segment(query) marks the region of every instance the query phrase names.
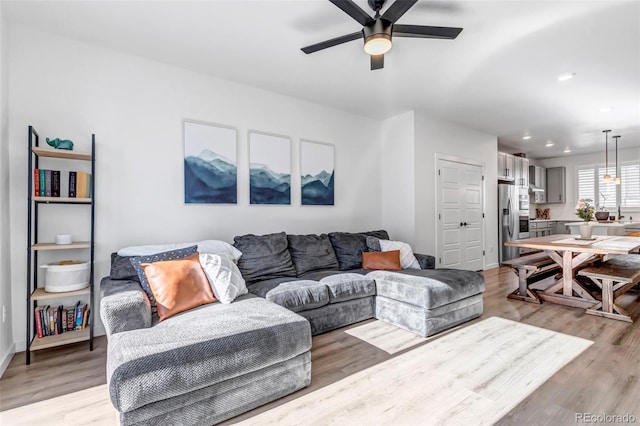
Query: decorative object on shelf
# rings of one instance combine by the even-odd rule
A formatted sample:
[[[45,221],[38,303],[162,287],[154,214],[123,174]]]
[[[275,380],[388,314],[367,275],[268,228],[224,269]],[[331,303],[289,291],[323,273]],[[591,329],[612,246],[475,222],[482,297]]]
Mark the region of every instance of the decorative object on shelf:
[[[621,179],[618,172],[619,172],[618,159],[618,140],[620,137],[620,135],[613,136],[614,140],[615,138],[615,166],[616,176],[614,180],[615,185],[620,185],[621,183]]]
[[[45,269],[45,291],[51,293],[59,293],[79,290],[85,288],[89,285],[90,266],[89,262],[75,261],[62,261],[53,263],[40,265],[40,268]]]
[[[592,204],[593,200],[588,198],[584,199],[584,198],[579,200],[578,204],[576,206],[576,213],[585,223],[584,225],[580,225],[580,235],[582,239],[590,239],[592,234],[592,227],[587,223],[592,219],[594,212],[594,208]]]
[[[608,135],[611,131],[610,129],[608,130],[604,130],[601,132],[605,133],[605,166],[606,172],[603,178],[603,182],[608,183],[612,181],[610,173],[609,175],[608,160]]]
[[[62,245],[72,244],[72,239],[71,235],[67,234],[57,234],[55,237],[55,244]]]
[[[184,191],[185,203],[192,204],[237,204],[237,129],[229,127],[188,121],[184,121],[183,129],[184,137]]]
[[[301,192],[301,205],[334,205],[334,146],[329,144],[309,141],[301,141],[300,152]]]
[[[70,140],[63,140],[58,138],[52,139],[46,138],[46,143],[56,149],[69,150],[73,150],[74,145],[72,141]]]
[[[291,140],[287,137],[249,131],[249,158],[250,204],[269,204],[286,205],[291,204]]]

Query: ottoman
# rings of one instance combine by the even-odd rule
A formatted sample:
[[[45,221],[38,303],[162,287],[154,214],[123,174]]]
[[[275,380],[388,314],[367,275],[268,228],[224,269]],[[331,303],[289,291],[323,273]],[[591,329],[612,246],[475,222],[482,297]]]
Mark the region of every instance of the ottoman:
[[[431,270],[407,270],[395,272],[383,271],[373,271],[366,276],[375,280],[377,289],[376,304],[376,318],[400,327],[424,337],[429,336],[480,316],[483,311],[483,303],[482,294],[485,288],[484,277],[478,272],[448,269],[433,269]]]

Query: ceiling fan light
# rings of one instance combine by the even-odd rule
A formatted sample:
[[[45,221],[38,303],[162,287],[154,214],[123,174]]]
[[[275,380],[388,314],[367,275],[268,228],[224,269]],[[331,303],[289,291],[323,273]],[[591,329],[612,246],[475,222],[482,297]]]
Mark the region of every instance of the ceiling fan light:
[[[381,55],[386,53],[390,50],[392,46],[391,37],[387,34],[373,34],[366,39],[364,47],[365,52],[370,55]]]
[[[621,183],[621,179],[620,177],[616,177],[614,180],[614,182],[616,185],[620,185]]]
[[[607,183],[611,182],[611,176],[608,174],[604,176],[603,179],[604,182]]]

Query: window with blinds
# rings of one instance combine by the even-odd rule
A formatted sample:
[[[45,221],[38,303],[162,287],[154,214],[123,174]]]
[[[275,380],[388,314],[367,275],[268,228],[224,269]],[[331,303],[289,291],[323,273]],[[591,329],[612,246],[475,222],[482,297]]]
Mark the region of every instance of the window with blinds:
[[[617,210],[619,204],[623,210],[628,209],[635,210],[640,209],[640,163],[634,164],[625,164],[621,165],[620,170],[621,184],[616,186],[613,180],[616,176],[615,167],[611,167],[607,170],[604,166],[592,166],[579,168],[577,172],[578,199],[589,198],[593,200],[595,205],[606,209],[612,212]],[[608,173],[612,177],[612,181],[608,183],[604,183],[604,176]]]
[[[640,164],[621,165],[621,207],[626,208],[640,208]]]

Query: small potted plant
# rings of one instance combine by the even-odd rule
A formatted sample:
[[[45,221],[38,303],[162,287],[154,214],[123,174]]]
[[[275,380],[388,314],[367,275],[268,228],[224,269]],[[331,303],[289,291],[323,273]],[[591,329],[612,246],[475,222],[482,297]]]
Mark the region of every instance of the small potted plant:
[[[606,209],[605,207],[606,203],[606,197],[601,191],[600,194],[601,198],[602,197],[603,201],[601,205],[598,205],[597,212],[595,212],[595,216],[596,220],[601,221],[607,221],[609,218],[609,213]]]
[[[576,207],[576,214],[584,221],[584,225],[580,225],[580,235],[582,239],[591,239],[592,232],[592,228],[589,224],[589,222],[592,218],[595,210],[593,204],[592,205],[593,200],[588,198],[586,199],[580,199]]]

